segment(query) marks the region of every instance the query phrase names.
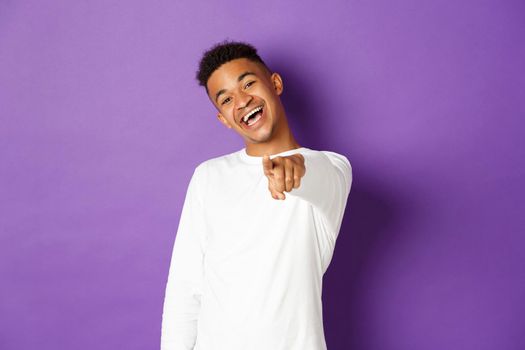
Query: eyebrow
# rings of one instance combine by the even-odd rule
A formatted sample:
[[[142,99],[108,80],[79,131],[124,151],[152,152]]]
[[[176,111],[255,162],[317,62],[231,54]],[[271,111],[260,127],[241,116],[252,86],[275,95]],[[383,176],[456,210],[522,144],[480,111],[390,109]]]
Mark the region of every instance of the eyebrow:
[[[237,81],[238,82],[242,81],[246,76],[251,75],[256,75],[255,73],[248,71],[245,72],[238,76]],[[220,89],[216,94],[216,95],[215,99],[216,103],[219,96],[227,91],[226,89]]]

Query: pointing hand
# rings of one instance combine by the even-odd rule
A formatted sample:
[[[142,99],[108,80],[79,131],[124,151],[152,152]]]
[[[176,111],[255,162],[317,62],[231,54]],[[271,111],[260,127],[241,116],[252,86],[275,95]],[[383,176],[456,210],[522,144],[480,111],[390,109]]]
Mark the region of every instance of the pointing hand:
[[[269,181],[268,189],[274,199],[285,199],[284,191],[290,192],[294,188],[298,188],[300,185],[300,181],[305,173],[304,156],[298,153],[288,156],[277,156],[271,159],[266,153],[263,157],[263,165],[264,173],[267,177]]]

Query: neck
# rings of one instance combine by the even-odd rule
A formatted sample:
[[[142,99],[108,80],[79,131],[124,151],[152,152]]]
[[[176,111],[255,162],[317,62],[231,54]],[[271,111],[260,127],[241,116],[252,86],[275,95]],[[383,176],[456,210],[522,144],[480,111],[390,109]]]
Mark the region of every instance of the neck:
[[[282,127],[276,127],[275,132],[271,140],[265,142],[255,143],[246,143],[246,154],[253,156],[263,156],[265,153],[270,155],[302,147],[295,139],[288,125],[287,120],[285,115],[281,120],[282,122]]]

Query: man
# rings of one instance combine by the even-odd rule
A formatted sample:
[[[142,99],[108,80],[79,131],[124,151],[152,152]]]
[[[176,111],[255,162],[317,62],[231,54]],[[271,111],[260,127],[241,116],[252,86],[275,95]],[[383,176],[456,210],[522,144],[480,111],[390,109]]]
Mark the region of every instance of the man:
[[[250,44],[224,41],[206,51],[200,63],[197,78],[215,107],[220,122],[244,138],[245,147],[238,151],[202,162],[195,169],[188,187],[174,244],[166,290],[162,322],[161,350],[326,350],[322,314],[322,278],[331,260],[352,183],[352,169],[347,157],[334,152],[313,150],[298,144],[289,128],[286,115],[280,97],[283,91],[283,81],[278,73],[272,73]]]

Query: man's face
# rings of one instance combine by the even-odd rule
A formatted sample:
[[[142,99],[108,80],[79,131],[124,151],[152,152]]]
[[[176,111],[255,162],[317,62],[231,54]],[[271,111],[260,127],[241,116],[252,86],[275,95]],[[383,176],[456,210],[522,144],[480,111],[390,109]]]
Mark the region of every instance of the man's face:
[[[232,128],[244,138],[247,142],[254,143],[268,142],[275,136],[276,130],[282,124],[283,114],[283,109],[279,96],[282,92],[282,81],[278,73],[270,74],[262,65],[244,58],[240,58],[225,63],[212,73],[207,83],[208,91],[208,96],[218,111],[218,118],[227,128]],[[244,117],[256,111],[246,124]]]

